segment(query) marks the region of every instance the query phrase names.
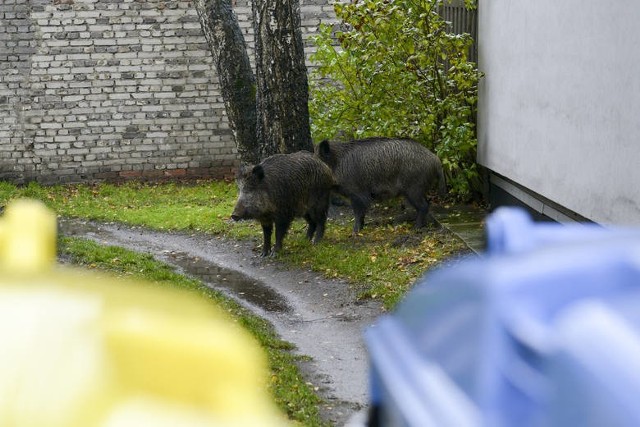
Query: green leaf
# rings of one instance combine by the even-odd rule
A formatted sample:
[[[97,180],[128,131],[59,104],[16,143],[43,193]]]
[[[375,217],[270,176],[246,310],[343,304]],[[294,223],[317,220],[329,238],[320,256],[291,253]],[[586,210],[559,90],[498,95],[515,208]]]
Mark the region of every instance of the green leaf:
[[[345,30],[332,39],[331,28],[324,28],[313,41],[317,49],[311,60],[319,67],[310,78],[310,108],[313,140],[343,136],[404,136],[414,138],[436,152],[451,171],[452,193],[460,197],[467,197],[479,183],[475,162],[476,139],[474,114],[480,75],[475,64],[467,61],[467,52],[472,43],[471,36],[451,34],[444,19],[437,13],[441,0],[364,0],[335,7],[337,16]],[[333,83],[318,84],[313,81],[330,78]],[[466,7],[475,6],[475,1],[465,0]]]

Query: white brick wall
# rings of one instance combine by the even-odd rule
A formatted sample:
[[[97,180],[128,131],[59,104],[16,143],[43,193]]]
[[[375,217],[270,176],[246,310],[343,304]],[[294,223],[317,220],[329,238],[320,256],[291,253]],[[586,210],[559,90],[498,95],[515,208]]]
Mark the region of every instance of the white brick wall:
[[[201,33],[197,14],[190,0],[77,0],[61,2],[52,0],[1,0],[0,5],[0,178],[20,183],[35,180],[45,183],[194,176],[229,176],[237,161],[237,153],[226,116],[209,50]],[[301,0],[304,39],[313,33],[319,22],[335,22],[332,6],[325,0]],[[247,0],[239,0],[235,9],[252,55],[251,7]]]

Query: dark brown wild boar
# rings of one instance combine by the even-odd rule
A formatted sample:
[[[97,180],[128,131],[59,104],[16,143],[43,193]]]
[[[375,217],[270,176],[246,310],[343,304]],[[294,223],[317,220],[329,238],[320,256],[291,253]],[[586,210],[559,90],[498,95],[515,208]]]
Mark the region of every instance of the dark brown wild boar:
[[[338,188],[338,192],[349,199],[355,216],[353,231],[357,233],[362,229],[366,212],[373,201],[402,196],[417,210],[416,228],[424,226],[429,207],[427,192],[435,186],[441,193],[445,193],[445,182],[441,161],[435,154],[419,143],[410,139],[380,138],[371,138],[342,143],[323,141],[316,146],[316,155],[332,168]]]
[[[293,154],[277,154],[264,159],[260,164],[253,166],[240,166],[237,175],[237,182],[239,193],[237,202],[231,216],[233,220],[252,219],[258,220],[262,226],[263,234],[262,256],[277,253],[282,247],[282,241],[293,219],[302,216],[308,224],[307,237],[315,243],[321,240],[324,234],[331,193],[334,183],[331,170],[321,161],[308,152],[301,151]],[[271,235],[275,223],[275,244],[271,253]]]

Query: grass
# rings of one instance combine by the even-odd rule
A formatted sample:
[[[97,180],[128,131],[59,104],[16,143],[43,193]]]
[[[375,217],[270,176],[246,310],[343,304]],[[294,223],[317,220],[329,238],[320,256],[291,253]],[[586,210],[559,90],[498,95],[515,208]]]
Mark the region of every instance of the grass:
[[[426,271],[463,250],[463,244],[448,232],[438,229],[430,229],[417,233],[409,223],[365,228],[359,236],[348,238],[352,225],[335,227],[327,233],[325,240],[316,246],[311,246],[301,239],[291,239],[281,257],[290,264],[307,266],[328,276],[345,278],[358,288],[360,297],[367,298],[381,299],[386,308],[393,308],[406,293],[417,279]]]
[[[114,221],[137,225],[141,225],[160,230],[192,230],[219,234],[223,233],[233,237],[242,237],[242,232],[236,233],[228,226],[228,218],[235,202],[236,194],[235,186],[221,181],[210,181],[197,185],[188,185],[169,183],[156,185],[137,183],[122,185],[105,184],[97,185],[80,185],[43,187],[34,183],[20,188],[5,182],[0,183],[0,204],[16,197],[29,197],[41,200],[62,216],[89,218],[101,221]]]
[[[309,268],[328,276],[344,278],[357,288],[361,297],[380,299],[387,308],[393,308],[412,285],[425,271],[464,250],[464,244],[451,234],[435,227],[416,231],[409,222],[397,220],[405,214],[395,202],[374,206],[367,218],[368,224],[360,235],[352,237],[352,216],[348,208],[342,208],[328,220],[325,237],[321,243],[312,246],[305,238],[306,224],[301,219],[294,222],[284,242],[284,250],[278,255],[279,261],[291,266]],[[0,181],[0,205],[4,205],[12,199],[26,197],[40,199],[59,215],[144,226],[152,229],[202,232],[238,239],[251,239],[258,247],[262,240],[260,226],[254,222],[233,223],[229,219],[237,194],[235,184],[218,181],[204,181],[195,183],[69,185],[44,187],[34,183],[20,187]],[[275,400],[291,419],[305,426],[325,426],[319,414],[320,401],[303,379],[296,365],[297,359],[290,353],[291,345],[279,340],[269,324],[197,281],[178,274],[170,267],[156,261],[149,255],[142,255],[119,248],[102,246],[86,240],[61,238],[59,250],[84,267],[111,271],[121,275],[139,277],[159,285],[185,288],[197,292],[228,311],[255,336],[268,354],[272,376],[272,390]]]
[[[368,215],[368,225],[359,236],[351,237],[352,224],[350,211],[343,209],[344,215],[329,219],[325,240],[317,245],[310,245],[304,237],[306,224],[301,220],[295,221],[284,242],[284,249],[278,258],[289,265],[310,268],[331,277],[342,277],[358,288],[362,297],[380,299],[387,308],[393,308],[419,276],[432,267],[464,250],[464,244],[448,232],[435,228],[416,232],[408,222],[396,222],[397,218],[405,215],[394,202],[376,206]],[[22,187],[0,182],[0,205],[15,197],[30,197],[42,200],[60,215],[141,225],[154,229],[192,231],[222,235],[236,239],[252,239],[258,245],[261,241],[261,227],[255,222],[232,223],[229,219],[237,194],[235,184],[219,181],[204,181],[197,183],[144,184],[140,183],[60,186],[44,187],[34,183]]]
[[[158,286],[184,289],[198,294],[226,311],[254,336],[267,354],[271,371],[270,389],[278,406],[292,419],[305,426],[326,426],[319,414],[320,399],[315,395],[310,385],[305,382],[296,364],[297,357],[291,354],[292,345],[279,339],[271,325],[220,293],[209,288],[200,282],[177,273],[172,267],[157,261],[150,255],[133,252],[119,247],[103,246],[88,240],[72,238],[60,238],[59,243],[60,253],[76,264],[92,269],[112,272],[119,276],[145,280],[153,283]]]

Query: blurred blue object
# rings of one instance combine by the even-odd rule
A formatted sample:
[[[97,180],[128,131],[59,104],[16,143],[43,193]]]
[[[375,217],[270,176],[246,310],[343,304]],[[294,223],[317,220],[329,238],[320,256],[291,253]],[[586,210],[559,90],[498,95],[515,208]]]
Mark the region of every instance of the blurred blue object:
[[[617,237],[628,237],[635,236],[640,238],[640,229],[634,229],[614,227],[606,227],[593,223],[577,223],[561,224],[554,222],[533,222],[525,210],[514,208],[499,208],[489,216],[486,222],[487,232],[487,252],[491,254],[508,253],[523,253],[546,245],[559,244],[595,244],[602,239],[609,239]]]
[[[502,207],[487,219],[487,256],[462,261],[429,274],[420,280],[393,314],[383,317],[365,332],[371,363],[371,403],[374,408],[371,425],[424,427],[503,426],[640,426],[640,347],[640,230],[608,229],[595,224],[534,223],[522,210]]]

